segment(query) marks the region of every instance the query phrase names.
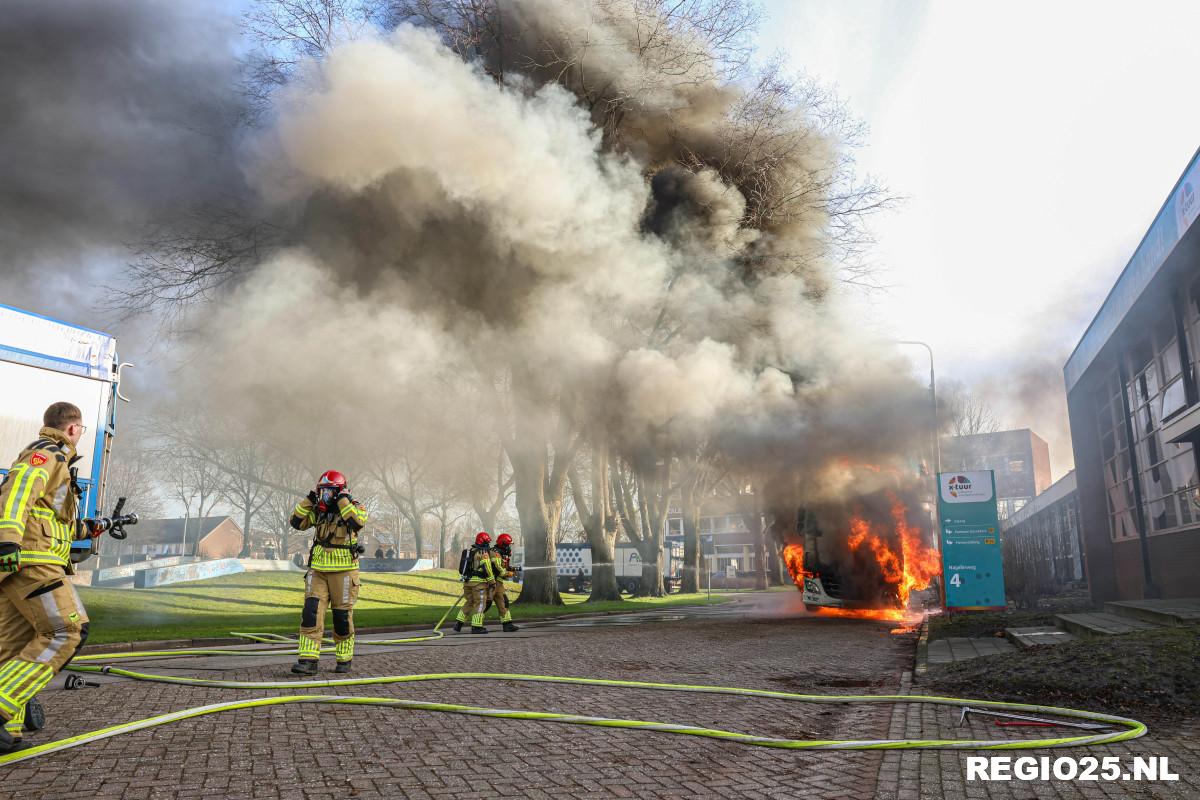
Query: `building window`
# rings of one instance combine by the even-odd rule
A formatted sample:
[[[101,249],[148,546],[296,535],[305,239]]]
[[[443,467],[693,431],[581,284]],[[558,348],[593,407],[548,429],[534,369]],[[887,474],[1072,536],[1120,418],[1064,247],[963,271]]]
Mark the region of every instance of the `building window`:
[[[1118,373],[1114,370],[1104,383],[1095,399],[1097,427],[1100,436],[1111,539],[1122,540],[1136,535],[1133,512],[1132,473],[1120,394],[1121,388]]]
[[[1186,406],[1185,386],[1182,378],[1177,377],[1163,392],[1160,418],[1165,421],[1184,410]]]
[[[670,535],[682,535],[683,531],[683,518],[668,518],[668,531]]]
[[[1191,445],[1163,443],[1160,429],[1164,420],[1181,411],[1186,405],[1179,353],[1173,318],[1168,315],[1156,323],[1151,333],[1129,352],[1130,383],[1125,388],[1131,411],[1139,475],[1148,533],[1172,530],[1192,523],[1194,516],[1189,504],[1197,482],[1195,459]],[[1106,480],[1125,474],[1120,469],[1112,475],[1106,475]],[[1102,450],[1107,447],[1102,438]]]

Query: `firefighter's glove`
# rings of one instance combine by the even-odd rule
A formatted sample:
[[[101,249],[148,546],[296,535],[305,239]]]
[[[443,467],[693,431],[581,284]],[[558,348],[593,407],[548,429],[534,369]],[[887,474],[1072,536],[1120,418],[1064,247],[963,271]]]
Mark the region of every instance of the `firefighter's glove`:
[[[17,572],[20,568],[20,548],[19,544],[11,542],[4,542],[0,544],[0,572]]]
[[[80,535],[76,538],[98,538],[106,531],[108,526],[101,520],[86,518],[80,521]]]
[[[336,497],[334,501],[336,505],[340,500],[345,499],[350,502],[354,502],[353,501],[352,497],[348,491],[341,491]]]
[[[315,506],[318,501],[318,496],[316,490],[310,490],[307,496],[307,500]]]

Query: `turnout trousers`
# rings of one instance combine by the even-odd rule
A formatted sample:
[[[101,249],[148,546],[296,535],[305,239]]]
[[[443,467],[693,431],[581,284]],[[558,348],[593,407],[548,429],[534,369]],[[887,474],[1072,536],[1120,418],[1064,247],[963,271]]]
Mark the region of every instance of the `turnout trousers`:
[[[84,608],[63,567],[49,564],[31,564],[14,573],[0,573],[0,718],[14,739],[22,736],[26,705],[74,656],[87,638],[88,619]]]
[[[472,580],[464,583],[463,588],[464,600],[456,618],[460,622],[466,623],[468,619],[472,627],[484,627],[484,616],[491,593],[491,583],[487,581],[480,581]]]
[[[323,636],[326,609],[332,609],[335,652],[338,663],[352,660],[354,648],[353,608],[358,598],[360,587],[359,569],[326,572],[310,569],[306,575],[305,584],[306,590],[299,637],[299,659],[318,659]]]

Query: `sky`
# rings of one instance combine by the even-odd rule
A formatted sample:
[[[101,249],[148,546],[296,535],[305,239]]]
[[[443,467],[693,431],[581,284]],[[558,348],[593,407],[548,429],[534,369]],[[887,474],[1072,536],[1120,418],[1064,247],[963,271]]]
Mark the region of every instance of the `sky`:
[[[1194,101],[1200,2],[1021,2],[842,0],[765,0],[767,19],[757,40],[761,50],[786,52],[789,65],[831,85],[869,129],[858,167],[880,178],[903,202],[876,223],[877,255],[888,289],[867,300],[873,322],[896,338],[926,340],[934,349],[939,380],[959,380],[977,389],[991,404],[1005,427],[1030,427],[1049,441],[1055,479],[1072,466],[1060,369],[1200,143],[1200,105]]]

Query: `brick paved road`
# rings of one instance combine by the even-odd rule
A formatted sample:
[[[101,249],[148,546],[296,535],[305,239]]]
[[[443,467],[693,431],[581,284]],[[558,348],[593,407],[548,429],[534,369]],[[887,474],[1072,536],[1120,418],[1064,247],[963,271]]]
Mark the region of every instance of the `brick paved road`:
[[[20,798],[273,798],[612,797],[686,798],[707,797],[907,798],[963,795],[952,774],[963,756],[927,754],[928,780],[919,780],[912,762],[878,753],[792,753],[670,735],[387,709],[293,706],[230,712],[123,736],[12,767],[4,773],[4,787]],[[816,693],[896,693],[912,661],[913,637],[890,635],[887,627],[868,622],[774,617],[721,612],[711,617],[699,612],[665,615],[668,621],[532,626],[512,636],[456,637],[442,642],[381,651],[363,647],[355,662],[359,675],[454,671],[530,672],[672,682],[708,683]],[[793,738],[880,738],[911,724],[902,707],[834,706],[605,688],[461,681],[347,689],[331,693],[372,695],[680,722]],[[115,681],[83,692],[47,691],[48,738],[57,738],[155,714],[223,700],[284,693],[191,688]],[[291,661],[255,658],[171,661],[172,672],[251,680],[283,678]],[[953,710],[930,711],[929,727],[952,723]],[[164,671],[162,660],[143,669]]]

